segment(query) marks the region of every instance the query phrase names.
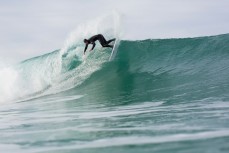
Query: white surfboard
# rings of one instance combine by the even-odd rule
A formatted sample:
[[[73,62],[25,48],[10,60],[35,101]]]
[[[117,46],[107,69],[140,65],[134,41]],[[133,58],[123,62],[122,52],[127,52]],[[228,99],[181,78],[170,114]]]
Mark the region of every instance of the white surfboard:
[[[119,39],[118,41],[117,37],[113,46],[112,52],[110,56],[109,61],[113,60],[115,56],[117,51]]]

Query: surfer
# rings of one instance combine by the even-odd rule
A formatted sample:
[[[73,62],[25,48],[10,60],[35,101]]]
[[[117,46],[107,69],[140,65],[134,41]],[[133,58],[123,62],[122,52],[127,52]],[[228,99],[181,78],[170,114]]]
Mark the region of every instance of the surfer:
[[[87,49],[88,45],[88,44],[92,44],[93,45],[90,51],[92,51],[94,48],[96,44],[95,45],[95,41],[96,41],[98,40],[103,47],[108,47],[113,48],[113,45],[109,45],[110,42],[115,41],[115,38],[107,41],[106,40],[102,34],[98,34],[96,35],[95,35],[88,39],[84,39],[84,42],[86,46],[85,45],[84,53],[84,55]]]

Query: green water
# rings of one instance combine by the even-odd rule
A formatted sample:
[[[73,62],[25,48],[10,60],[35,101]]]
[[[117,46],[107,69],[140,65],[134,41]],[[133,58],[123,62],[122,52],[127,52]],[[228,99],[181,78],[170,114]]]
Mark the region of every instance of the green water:
[[[22,62],[17,68],[22,76],[29,80],[26,85],[20,85],[21,89],[27,85],[32,91],[35,69],[42,70],[35,75],[41,74],[43,88],[34,91],[17,99],[16,102],[6,102],[0,108],[0,152],[13,152],[70,153],[74,152],[85,153],[153,153],[214,153],[229,152],[229,49],[229,34],[216,36],[195,38],[133,41],[121,41],[116,56],[113,61],[108,61],[110,53],[109,49],[101,51],[100,48],[88,55],[87,59],[83,61],[77,54],[77,47],[69,49],[67,55],[61,57],[61,69],[59,73],[50,69],[57,65],[58,51]]]

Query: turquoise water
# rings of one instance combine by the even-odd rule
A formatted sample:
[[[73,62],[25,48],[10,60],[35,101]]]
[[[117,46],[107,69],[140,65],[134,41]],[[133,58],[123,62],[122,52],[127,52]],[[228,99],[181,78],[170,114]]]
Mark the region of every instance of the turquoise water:
[[[140,153],[169,153],[174,152],[179,153],[214,153],[229,152],[229,34],[207,37],[176,39],[165,39],[134,41],[121,40],[114,61],[108,61],[111,49],[103,49],[98,46],[95,50],[82,59],[82,46],[71,46],[66,53],[61,54],[60,50],[24,61],[12,68],[8,69],[7,73],[14,74],[11,81],[13,89],[9,91],[2,87],[2,96],[3,101],[0,108],[0,152],[12,152],[67,153],[73,152],[86,153]]]

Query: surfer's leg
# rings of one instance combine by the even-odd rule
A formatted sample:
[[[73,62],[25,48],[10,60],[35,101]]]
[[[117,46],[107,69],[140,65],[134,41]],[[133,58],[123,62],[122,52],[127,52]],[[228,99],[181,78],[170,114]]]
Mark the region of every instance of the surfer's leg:
[[[99,41],[103,43],[107,43],[107,42],[103,35],[99,34],[98,37]]]
[[[108,44],[105,38],[101,35],[100,34],[98,39],[101,45],[104,47]]]
[[[109,45],[107,44],[102,47],[108,47],[113,48],[113,45]]]
[[[98,36],[99,38],[98,39],[100,43],[103,47],[108,47],[113,48],[113,45],[110,45],[108,44],[116,39],[112,39],[108,41],[106,41],[106,39],[102,36],[104,35],[99,34]]]
[[[114,39],[108,40],[107,43],[108,44],[111,42],[116,40],[115,37]]]

